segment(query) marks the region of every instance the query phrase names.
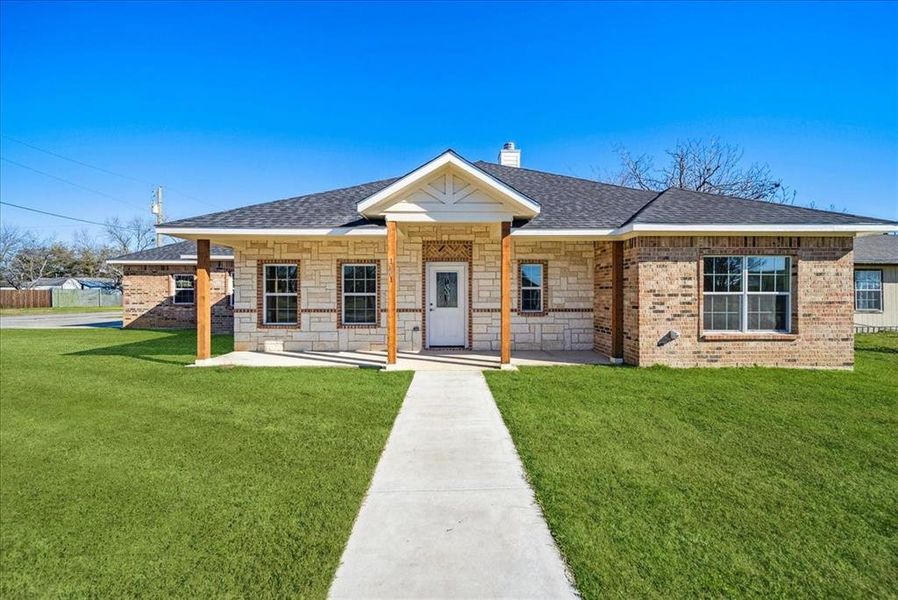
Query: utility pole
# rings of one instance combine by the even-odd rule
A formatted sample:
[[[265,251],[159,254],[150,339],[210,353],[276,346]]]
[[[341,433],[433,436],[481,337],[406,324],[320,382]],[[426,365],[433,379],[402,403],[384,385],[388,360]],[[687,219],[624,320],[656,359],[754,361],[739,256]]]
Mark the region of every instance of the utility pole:
[[[151,213],[155,215],[156,225],[160,225],[164,222],[163,203],[163,186],[157,186],[154,195],[154,199],[151,205]],[[157,231],[156,236],[156,245],[157,247],[161,246],[161,235]]]

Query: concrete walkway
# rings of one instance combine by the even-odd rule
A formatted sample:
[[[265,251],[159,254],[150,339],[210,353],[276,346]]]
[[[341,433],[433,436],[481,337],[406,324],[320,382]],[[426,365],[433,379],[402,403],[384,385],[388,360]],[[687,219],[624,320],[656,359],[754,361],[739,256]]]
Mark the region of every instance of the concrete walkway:
[[[331,598],[575,598],[565,567],[523,473],[521,462],[481,372],[467,371],[416,373],[391,433],[347,545],[330,591]]]

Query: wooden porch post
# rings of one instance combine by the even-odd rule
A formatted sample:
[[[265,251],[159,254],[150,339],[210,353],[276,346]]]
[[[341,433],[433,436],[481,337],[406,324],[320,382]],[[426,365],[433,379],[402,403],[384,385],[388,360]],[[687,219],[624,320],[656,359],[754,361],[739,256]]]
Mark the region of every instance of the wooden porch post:
[[[397,230],[397,223],[393,221],[387,221],[387,267],[388,271],[387,288],[387,365],[396,365],[397,353]]]
[[[612,309],[611,320],[612,342],[612,359],[623,359],[623,311],[624,301],[623,278],[623,241],[612,241]]]
[[[500,321],[500,363],[505,366],[511,363],[510,343],[511,283],[510,279],[511,271],[511,240],[510,236],[511,228],[511,222],[502,222],[501,227],[501,256],[500,279],[501,298]]]
[[[197,240],[197,258],[195,292],[196,323],[197,331],[197,360],[209,359],[211,355],[211,315],[210,292],[210,272],[211,268],[210,251],[210,241],[206,239]]]

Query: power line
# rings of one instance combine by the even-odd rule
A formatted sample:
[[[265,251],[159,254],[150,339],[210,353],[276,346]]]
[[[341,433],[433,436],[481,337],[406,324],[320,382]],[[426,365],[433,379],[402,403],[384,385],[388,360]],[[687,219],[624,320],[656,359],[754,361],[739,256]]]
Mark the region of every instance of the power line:
[[[2,156],[0,156],[0,160],[2,160],[25,169],[52,179],[63,182],[68,184],[120,203],[135,207],[135,205],[98,190],[84,186],[67,179],[59,177],[17,162]]]
[[[106,227],[110,227],[118,229],[125,229],[127,228],[114,225],[88,220],[55,213],[11,203],[4,201],[0,201],[0,204],[13,207],[32,212],[69,220]]]
[[[125,179],[154,186],[156,183],[122,174],[75,159],[57,153],[34,145],[8,136],[4,134],[0,134],[2,138],[22,145],[37,151],[89,168],[105,173]]]
[[[42,152],[51,156],[108,174],[132,181],[145,184],[152,186],[156,186],[160,183],[130,176],[72,158],[60,154],[11,137],[4,134],[0,134],[2,138],[22,145],[37,151]],[[216,206],[199,198],[173,188],[169,186],[165,186],[167,190],[188,198],[205,205],[216,208]]]

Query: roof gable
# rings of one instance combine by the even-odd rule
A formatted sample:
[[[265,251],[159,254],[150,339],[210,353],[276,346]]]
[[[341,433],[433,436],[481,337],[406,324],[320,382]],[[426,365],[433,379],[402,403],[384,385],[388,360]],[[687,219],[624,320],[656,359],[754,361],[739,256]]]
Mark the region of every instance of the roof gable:
[[[540,206],[536,201],[459,156],[452,149],[447,151],[359,202],[357,206],[358,212],[368,218],[385,218],[389,220],[416,221],[510,221],[516,218],[531,219],[540,213]]]

